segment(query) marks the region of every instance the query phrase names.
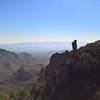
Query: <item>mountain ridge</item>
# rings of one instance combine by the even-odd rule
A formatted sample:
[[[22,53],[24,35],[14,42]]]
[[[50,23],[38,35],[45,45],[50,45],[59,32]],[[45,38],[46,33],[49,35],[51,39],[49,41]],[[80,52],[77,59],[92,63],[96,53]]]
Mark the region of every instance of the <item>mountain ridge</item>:
[[[24,53],[18,54],[14,52],[13,52],[3,49],[0,48],[0,81],[3,81],[10,77],[13,73],[17,71],[23,64],[36,64],[36,59],[33,58],[32,55],[28,54],[29,53]]]
[[[60,53],[53,54],[50,59],[50,63],[45,67],[46,68],[41,70],[41,74],[38,83],[39,81],[42,85],[43,84],[41,95],[41,100],[98,100],[100,99],[100,95],[98,95],[98,92],[100,92],[100,40],[93,43],[88,44],[85,46],[80,48],[75,51],[72,51],[68,52],[68,51],[58,54]]]

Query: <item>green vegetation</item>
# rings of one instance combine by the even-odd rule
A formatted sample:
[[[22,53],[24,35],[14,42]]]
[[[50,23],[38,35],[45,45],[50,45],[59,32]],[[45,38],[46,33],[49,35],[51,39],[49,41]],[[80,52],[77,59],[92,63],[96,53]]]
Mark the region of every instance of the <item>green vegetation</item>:
[[[38,80],[36,81],[31,84],[26,84],[25,86],[25,83],[20,84],[22,83],[20,83],[13,86],[13,87],[9,85],[7,87],[6,85],[4,86],[5,85],[0,85],[0,100],[40,100],[41,99],[41,95],[43,91],[44,85],[45,85],[44,80]]]

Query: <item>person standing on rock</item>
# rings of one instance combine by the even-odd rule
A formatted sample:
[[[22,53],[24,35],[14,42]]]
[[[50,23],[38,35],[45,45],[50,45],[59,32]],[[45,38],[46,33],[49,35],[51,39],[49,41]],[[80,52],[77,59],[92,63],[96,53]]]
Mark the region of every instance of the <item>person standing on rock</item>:
[[[72,43],[72,47],[73,51],[76,51],[77,49],[77,40],[74,40]]]

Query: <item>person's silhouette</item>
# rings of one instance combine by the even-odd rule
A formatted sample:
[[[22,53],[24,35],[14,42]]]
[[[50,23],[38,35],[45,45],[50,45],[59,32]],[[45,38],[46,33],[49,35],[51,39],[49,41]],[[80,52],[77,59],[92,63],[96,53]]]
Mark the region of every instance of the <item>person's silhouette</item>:
[[[73,51],[77,50],[77,40],[74,40],[72,43],[72,47]]]

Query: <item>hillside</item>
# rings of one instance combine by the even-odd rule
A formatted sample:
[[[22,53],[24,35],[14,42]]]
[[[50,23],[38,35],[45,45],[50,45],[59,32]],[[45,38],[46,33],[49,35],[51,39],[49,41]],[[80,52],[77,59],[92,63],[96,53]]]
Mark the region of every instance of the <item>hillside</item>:
[[[12,75],[12,76],[9,80],[10,83],[13,84],[21,82],[26,82],[31,83],[39,77],[39,75],[40,69],[44,67],[44,65],[40,64],[33,64],[35,65],[31,64],[24,64],[26,65],[22,65],[18,70],[19,71],[17,71],[13,74]]]
[[[8,51],[3,49],[0,49],[0,81],[1,81],[9,77],[14,71],[18,69],[21,64],[21,61],[18,55],[13,52]]]
[[[41,84],[42,86],[42,87],[40,86],[42,92],[40,93],[41,99],[42,100],[100,100],[100,41],[96,41],[95,43],[91,43],[86,45],[87,46],[82,47],[75,51],[66,52],[62,53],[61,54],[57,53],[51,56],[50,63],[45,67],[46,68],[41,70],[41,74],[40,76],[37,84]]]
[[[33,56],[27,53],[22,53],[18,54],[13,52],[11,52],[7,50],[6,50],[0,48],[0,82],[6,80],[7,79],[14,73],[23,65],[32,64],[36,64],[36,60],[37,59],[33,58]]]

